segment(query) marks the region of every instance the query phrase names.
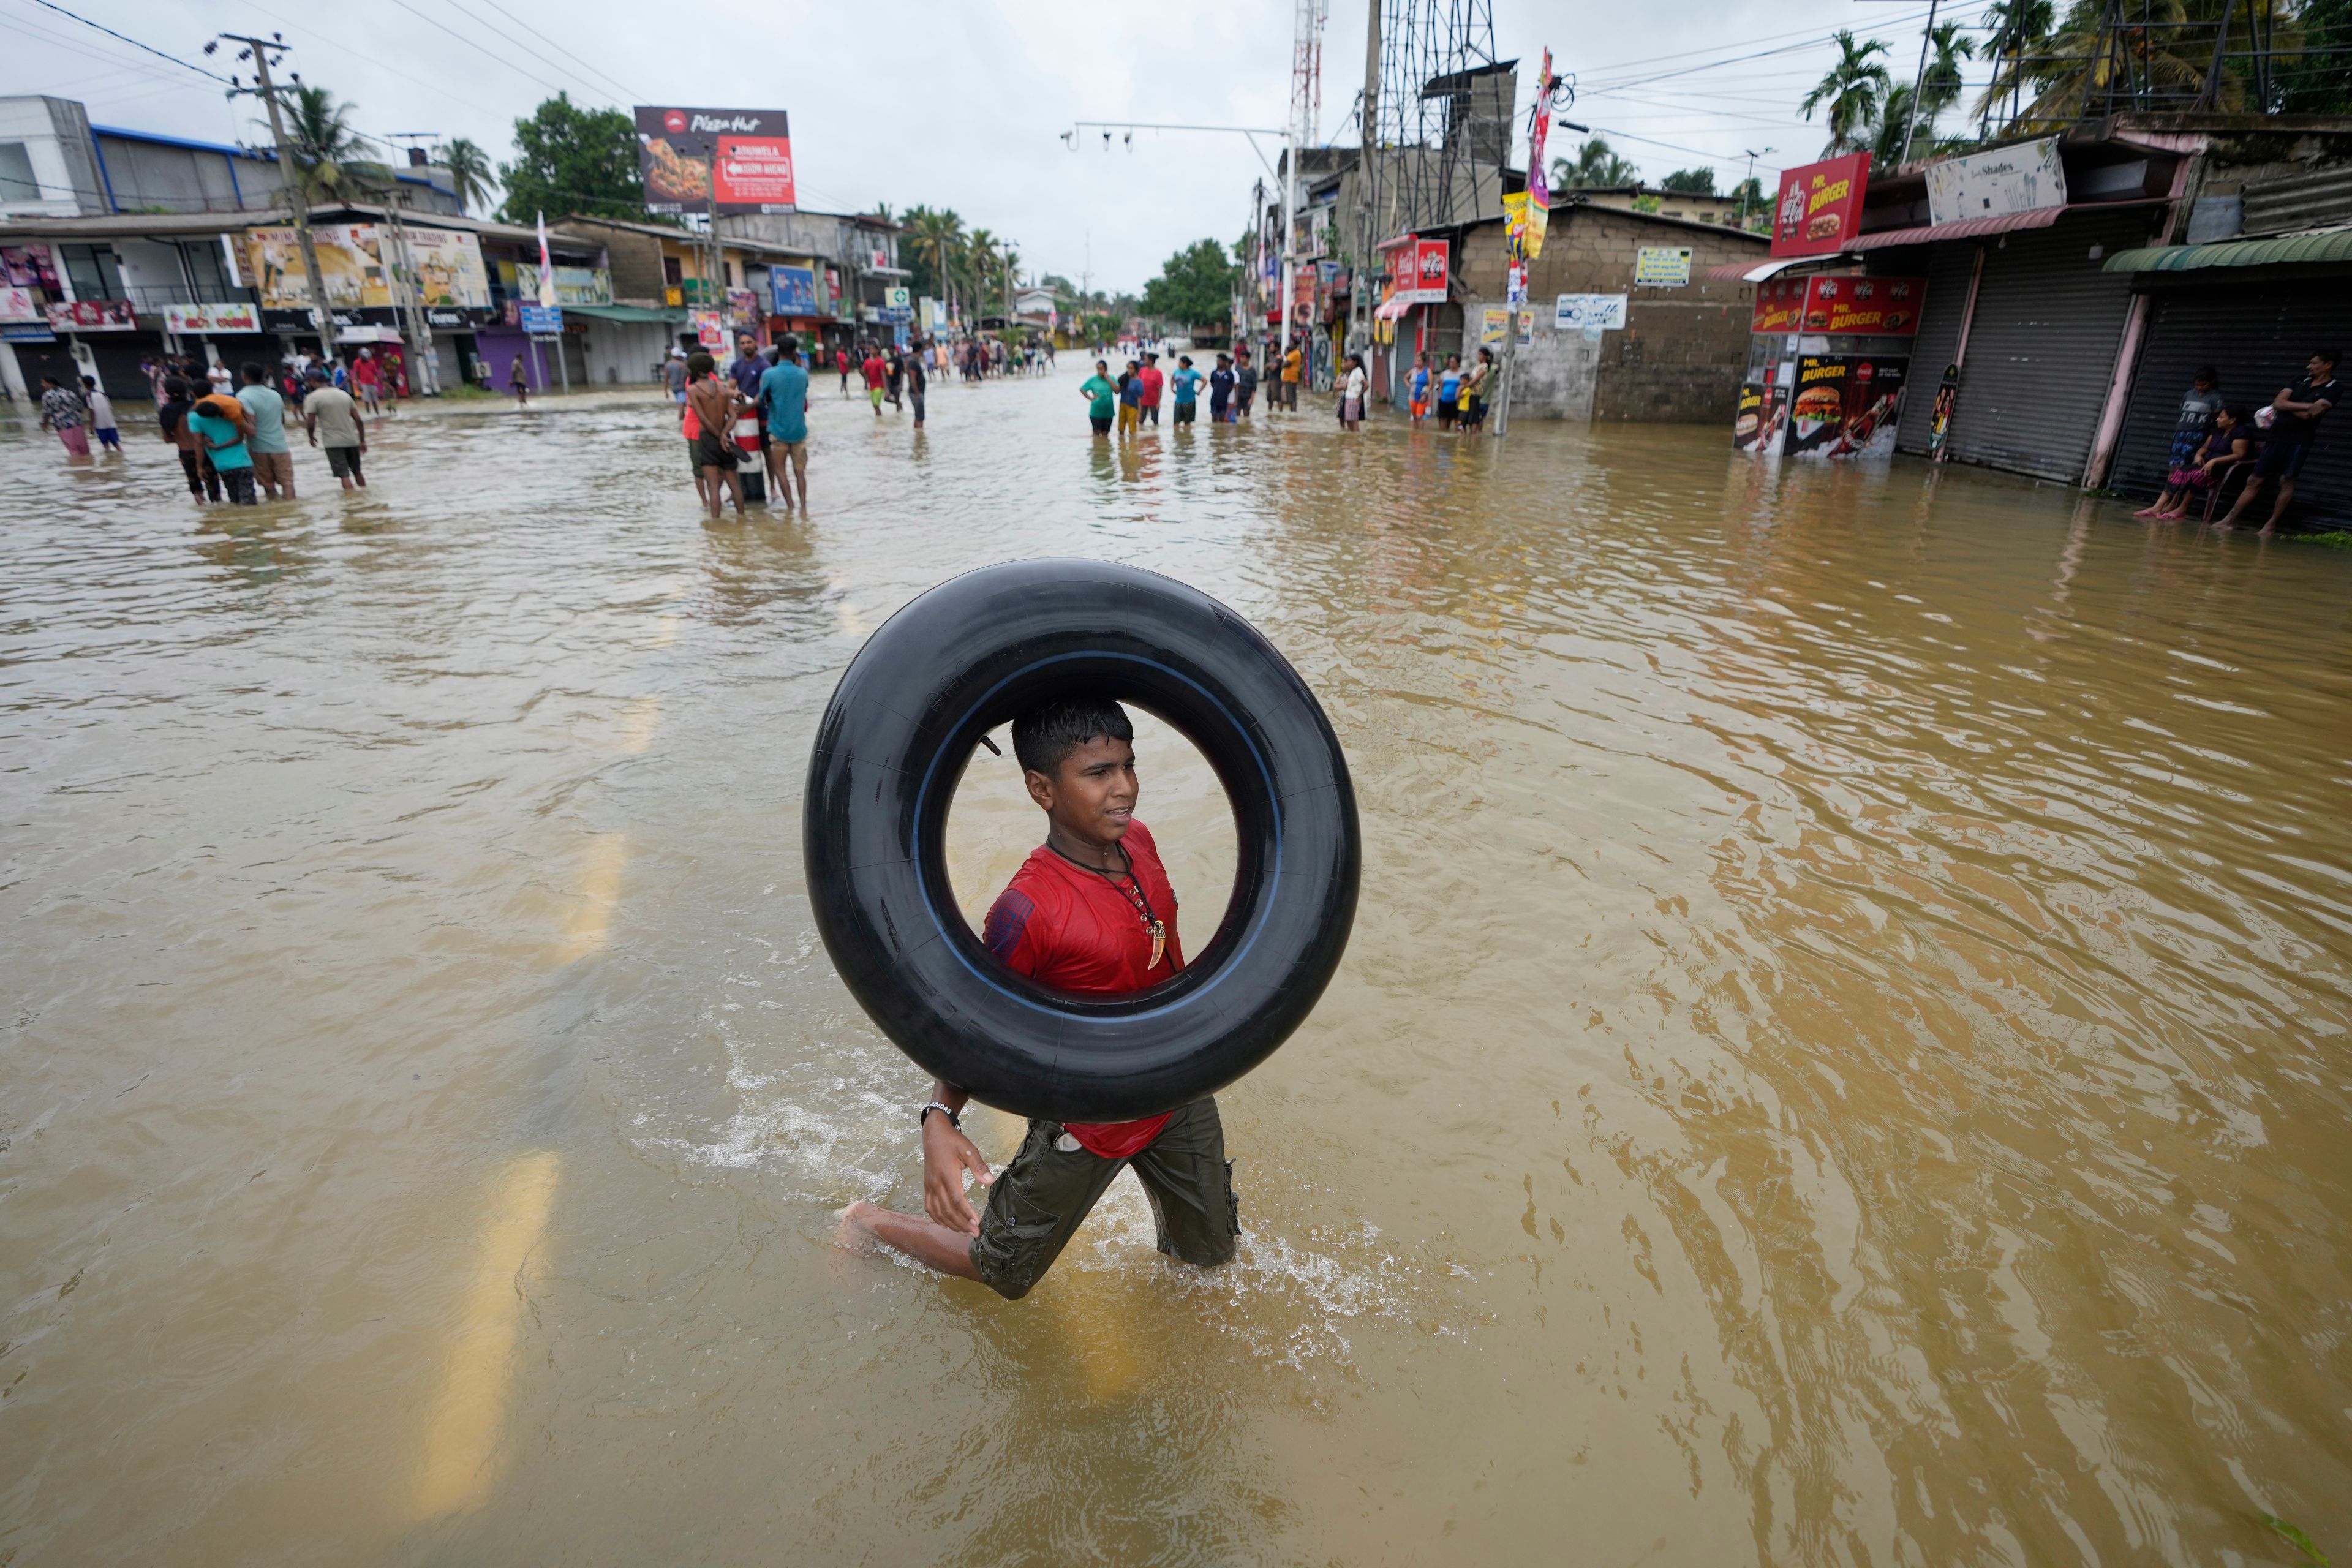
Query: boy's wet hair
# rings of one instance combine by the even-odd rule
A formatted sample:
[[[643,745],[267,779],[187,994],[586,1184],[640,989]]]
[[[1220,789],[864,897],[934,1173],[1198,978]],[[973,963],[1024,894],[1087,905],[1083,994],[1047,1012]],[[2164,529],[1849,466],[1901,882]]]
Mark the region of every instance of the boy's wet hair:
[[[1031,710],[1013,721],[1012,731],[1015,758],[1024,772],[1036,772],[1055,779],[1062,762],[1076,749],[1098,736],[1131,744],[1134,733],[1129,718],[1118,702],[1096,698],[1054,702]]]
[[[715,361],[712,355],[706,351],[698,351],[688,356],[688,368],[690,375],[698,376],[712,374],[715,370]]]

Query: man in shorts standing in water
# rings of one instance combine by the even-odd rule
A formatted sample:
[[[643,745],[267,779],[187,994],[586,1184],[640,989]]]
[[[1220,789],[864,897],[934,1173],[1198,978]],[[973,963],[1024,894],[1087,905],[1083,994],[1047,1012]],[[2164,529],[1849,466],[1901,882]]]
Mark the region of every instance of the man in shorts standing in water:
[[[1123,1165],[1132,1165],[1151,1205],[1159,1250],[1183,1262],[1209,1268],[1232,1261],[1240,1228],[1215,1100],[1207,1097],[1166,1114],[1122,1123],[1084,1124],[1032,1120],[1013,1162],[996,1173],[959,1126],[966,1094],[937,1080],[919,1115],[924,1159],[924,1215],[905,1215],[858,1201],[843,1211],[844,1235],[868,1235],[940,1272],[977,1280],[1012,1300],[1023,1296],[1042,1278]],[[1052,989],[1097,996],[1136,993],[1171,979],[1184,964],[1176,928],[1177,900],[1148,829],[1132,816],[1139,794],[1129,720],[1116,702],[1073,700],[1032,710],[1013,724],[1013,747],[1030,797],[1047,814],[1047,833],[991,908],[982,936],[989,952],[1009,967]],[[966,1171],[990,1190],[984,1214],[975,1212],[963,1188]]]

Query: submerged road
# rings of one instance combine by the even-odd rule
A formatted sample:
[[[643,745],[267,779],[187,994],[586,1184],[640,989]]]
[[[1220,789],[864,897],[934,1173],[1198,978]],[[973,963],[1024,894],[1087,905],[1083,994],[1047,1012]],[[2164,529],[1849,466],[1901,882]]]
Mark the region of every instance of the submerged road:
[[[1759,468],[1713,430],[1520,426],[1500,447],[1328,416],[1091,442],[1073,359],[1050,379],[934,390],[924,437],[816,382],[808,517],[701,521],[670,416],[644,394],[404,413],[378,426],[364,496],[343,497],[309,451],[292,505],[197,510],[151,425],[126,428],[130,457],[73,470],[26,418],[0,433],[0,1563],[1590,1563],[2292,1562],[2266,1514],[2352,1552],[2352,553],[2137,523],[2124,507],[1980,472]],[[800,790],[813,722],[863,637],[921,588],[980,563],[1055,552],[1120,559],[1184,578],[1252,616],[1321,692],[1351,757],[1367,833],[1362,908],[1347,963],[1309,1026],[1223,1101],[1247,1234],[1239,1263],[1213,1275],[1162,1265],[1141,1194],[1124,1177],[1056,1271],[1023,1303],[834,1247],[834,1210],[855,1198],[919,1205],[918,1074],[856,1011],[815,941],[798,861]],[[1179,739],[1145,728],[1142,800],[1195,932],[1221,909],[1232,839],[1212,777]],[[979,909],[1037,832],[1008,764],[980,757],[951,828],[959,893]],[[982,1147],[1008,1158],[1018,1128],[974,1115]]]

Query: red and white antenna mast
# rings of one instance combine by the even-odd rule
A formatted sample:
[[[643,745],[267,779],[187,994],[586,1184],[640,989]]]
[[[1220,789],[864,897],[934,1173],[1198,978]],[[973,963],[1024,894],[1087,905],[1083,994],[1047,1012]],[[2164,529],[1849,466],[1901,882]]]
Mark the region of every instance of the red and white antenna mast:
[[[1320,110],[1320,68],[1321,40],[1328,0],[1297,0],[1293,75],[1283,187],[1284,235],[1282,289],[1282,348],[1286,356],[1292,342],[1296,272],[1298,261],[1296,224],[1298,204],[1301,155],[1304,148],[1314,140]]]

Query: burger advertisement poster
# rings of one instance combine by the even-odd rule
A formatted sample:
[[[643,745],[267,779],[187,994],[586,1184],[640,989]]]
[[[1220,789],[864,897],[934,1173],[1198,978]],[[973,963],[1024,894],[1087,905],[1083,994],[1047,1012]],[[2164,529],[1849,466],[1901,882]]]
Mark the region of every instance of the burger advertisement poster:
[[[1794,168],[1782,174],[1775,214],[1770,253],[1776,257],[1818,255],[1837,252],[1856,236],[1872,155],[1864,152]]]
[[[793,212],[797,202],[786,111],[635,106],[634,115],[647,210],[664,215],[708,211],[715,193],[717,212],[722,216]]]
[[[1787,422],[1790,392],[1786,386],[1749,381],[1740,387],[1734,437],[1734,450],[1762,456],[1776,455],[1780,449],[1780,439]]]
[[[1912,278],[1819,276],[1798,279],[1770,279],[1759,284],[1751,315],[1751,331],[1759,333],[1843,334],[1910,337],[1916,334],[1926,293],[1925,279]]]
[[[1908,357],[1850,356],[1803,356],[1799,361],[1789,419],[1785,451],[1793,458],[1825,460],[1889,458],[1894,452]]]

